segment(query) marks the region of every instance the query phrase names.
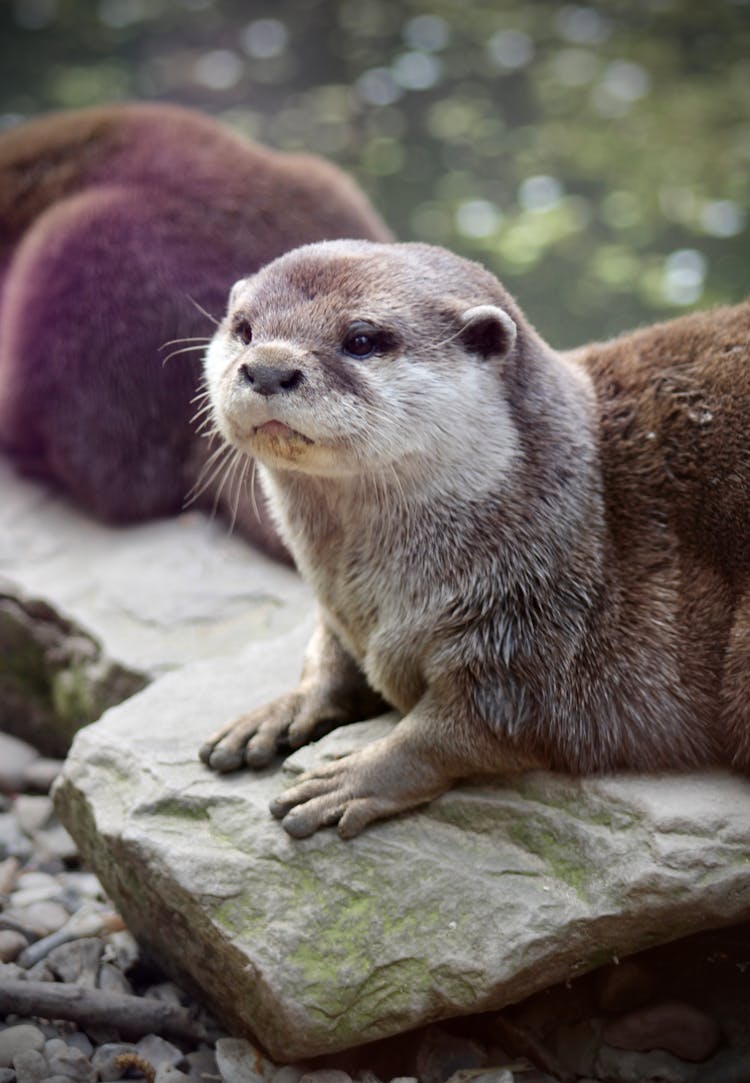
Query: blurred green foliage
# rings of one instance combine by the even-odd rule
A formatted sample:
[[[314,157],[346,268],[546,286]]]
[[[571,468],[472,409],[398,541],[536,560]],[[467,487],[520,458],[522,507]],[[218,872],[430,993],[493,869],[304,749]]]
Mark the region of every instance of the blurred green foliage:
[[[747,293],[747,247],[750,204],[750,4],[728,0],[602,0],[579,4],[454,0],[0,0],[0,113],[4,124],[53,108],[75,107],[121,99],[173,100],[205,109],[262,141],[281,148],[314,150],[333,159],[356,176],[400,237],[440,243],[485,263],[505,282],[542,333],[555,345],[568,346],[698,306],[739,299]]]

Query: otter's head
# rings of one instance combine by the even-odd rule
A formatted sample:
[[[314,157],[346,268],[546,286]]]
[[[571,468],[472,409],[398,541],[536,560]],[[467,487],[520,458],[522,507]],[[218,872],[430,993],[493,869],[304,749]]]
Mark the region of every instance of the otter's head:
[[[205,373],[217,428],[231,445],[252,455],[267,467],[328,476],[359,474],[428,461],[433,468],[459,451],[494,452],[507,462],[516,444],[503,389],[503,370],[517,345],[520,314],[495,278],[484,269],[443,250],[420,244],[391,245],[346,240],[305,246],[283,256],[232,288],[228,311],[206,354]]]

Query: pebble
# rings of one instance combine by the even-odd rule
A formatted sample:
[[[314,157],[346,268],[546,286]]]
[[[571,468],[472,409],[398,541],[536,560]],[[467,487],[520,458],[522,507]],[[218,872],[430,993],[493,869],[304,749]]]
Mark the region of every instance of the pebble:
[[[277,1067],[269,1061],[247,1040],[226,1037],[216,1041],[216,1058],[219,1071],[223,1083],[270,1083]],[[330,1083],[345,1083],[338,1080]]]
[[[42,796],[22,794],[17,797],[14,806],[14,813],[21,830],[30,835],[46,826],[49,822],[53,814],[53,807],[51,799],[47,796]]]
[[[293,1065],[289,1065],[279,1068],[272,1077],[271,1083],[299,1083],[303,1074],[303,1070]],[[415,1079],[413,1083],[418,1083]],[[360,1083],[362,1082],[360,1077]]]
[[[104,1083],[122,1079],[129,1069],[118,1068],[115,1063],[118,1057],[129,1054],[133,1056],[136,1052],[135,1044],[119,1042],[117,1043],[107,1043],[100,1045],[93,1055],[92,1063],[100,1079]]]
[[[16,910],[12,895],[10,904],[3,916],[19,923],[31,933],[34,938],[47,936],[61,928],[69,920],[70,915],[66,908],[58,902],[50,900],[33,903]]]
[[[0,1031],[0,1067],[5,1068],[12,1066],[15,1055],[30,1051],[42,1052],[45,1045],[45,1036],[39,1028],[30,1024],[19,1024]]]
[[[180,1049],[160,1036],[151,1033],[140,1040],[136,1044],[136,1050],[138,1055],[151,1063],[154,1068],[168,1065],[177,1066],[183,1061],[184,1055]]]
[[[52,949],[47,956],[47,962],[52,972],[64,982],[79,984],[87,988],[96,988],[101,956],[105,947],[101,938],[86,937],[62,945]]]
[[[155,1077],[155,1083],[189,1083],[190,1076],[184,1073],[172,1065],[162,1065],[157,1069]]]
[[[16,857],[23,861],[27,860],[32,852],[32,843],[22,832],[13,813],[4,811],[0,816],[0,860],[4,860],[9,857]]]
[[[39,757],[30,762],[23,772],[23,790],[47,794],[62,769],[63,761],[45,757]]]
[[[0,732],[0,790],[12,793],[23,790],[25,781],[25,774],[32,762],[39,758],[38,752],[28,744],[8,734]]]
[[[13,1065],[18,1083],[43,1083],[50,1075],[49,1067],[43,1053],[30,1049],[19,1053],[13,1058]]]
[[[62,1039],[51,1039],[46,1043],[45,1054],[51,1073],[66,1076],[78,1083],[96,1083],[96,1070],[93,1066],[91,1060],[80,1050],[68,1044]]]
[[[16,1083],[16,1072],[11,1068],[0,1068],[0,1083]]]
[[[8,929],[0,929],[0,962],[4,963],[13,962],[28,944],[29,942],[26,936],[16,930]]]
[[[631,1012],[608,1024],[604,1029],[603,1038],[607,1044],[623,1050],[642,1051],[657,1049],[664,1050],[687,1061],[698,1062],[706,1060],[716,1048],[720,1039],[720,1028],[714,1019],[689,1004],[677,1001],[669,1001]]]

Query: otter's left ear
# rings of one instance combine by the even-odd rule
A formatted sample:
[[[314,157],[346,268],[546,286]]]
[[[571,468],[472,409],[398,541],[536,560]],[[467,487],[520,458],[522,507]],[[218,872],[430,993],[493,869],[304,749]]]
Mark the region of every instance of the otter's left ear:
[[[504,310],[495,305],[481,305],[466,310],[461,317],[462,328],[460,332],[460,337],[466,349],[485,358],[493,356],[504,357],[510,352],[515,342],[517,331],[516,324]]]

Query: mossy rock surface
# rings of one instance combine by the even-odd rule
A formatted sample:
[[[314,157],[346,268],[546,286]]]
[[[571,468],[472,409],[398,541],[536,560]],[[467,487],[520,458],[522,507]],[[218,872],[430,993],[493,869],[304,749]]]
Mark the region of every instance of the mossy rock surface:
[[[349,1047],[440,1019],[497,1008],[631,952],[705,928],[750,916],[750,783],[727,773],[575,780],[540,772],[505,782],[463,784],[423,809],[373,827],[347,843],[328,829],[303,842],[290,839],[268,813],[268,801],[299,771],[315,760],[359,747],[394,724],[392,717],[340,729],[278,766],[259,773],[216,776],[197,761],[197,746],[220,723],[289,687],[296,677],[308,629],[303,626],[276,641],[255,645],[235,658],[213,661],[167,675],[78,735],[56,795],[64,820],[134,930],[172,972],[190,980],[229,1028],[260,1040],[275,1058],[288,1059]]]

